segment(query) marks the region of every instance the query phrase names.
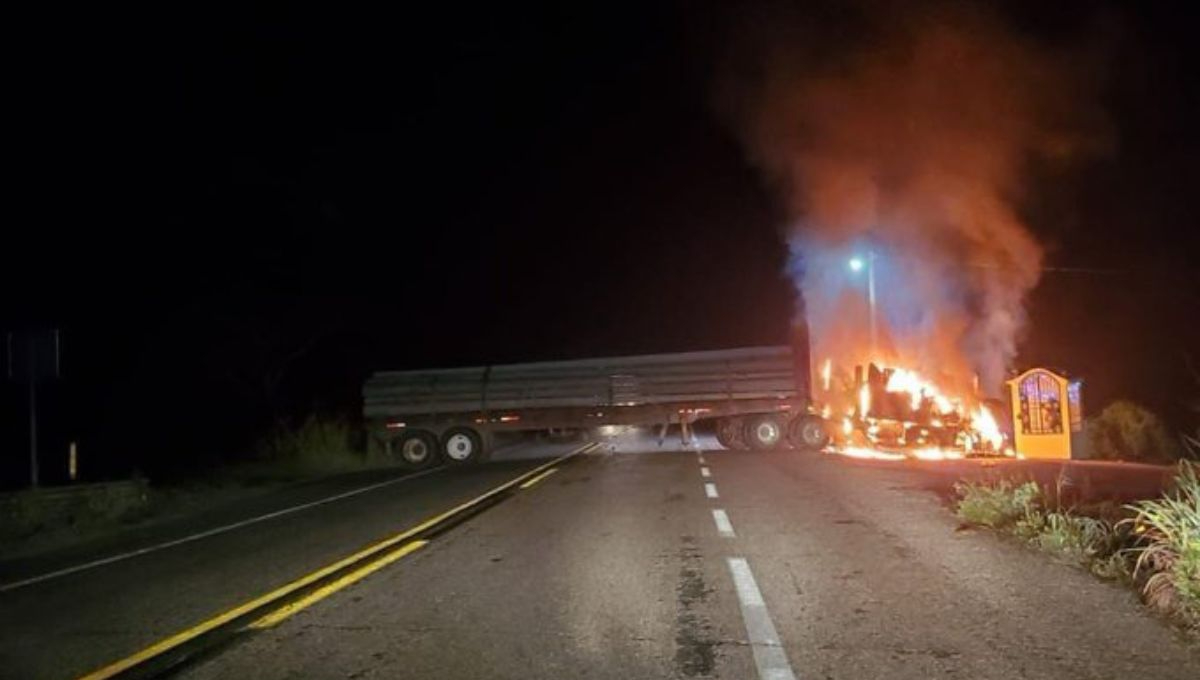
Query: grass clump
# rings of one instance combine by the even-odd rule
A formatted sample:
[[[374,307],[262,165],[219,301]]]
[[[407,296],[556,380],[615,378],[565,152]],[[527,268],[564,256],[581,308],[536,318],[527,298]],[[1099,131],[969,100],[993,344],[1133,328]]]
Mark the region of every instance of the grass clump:
[[[1003,479],[995,482],[960,482],[954,486],[959,497],[956,512],[959,517],[967,523],[984,526],[995,529],[1009,528],[1026,519],[1035,508],[1042,491],[1034,481],[1019,484]]]
[[[1062,512],[1052,512],[1038,513],[1042,519],[1040,528],[1029,540],[1033,545],[1046,552],[1052,553],[1082,564],[1086,564],[1099,555],[1104,546],[1109,543],[1108,538],[1111,531],[1111,526],[1099,519]]]

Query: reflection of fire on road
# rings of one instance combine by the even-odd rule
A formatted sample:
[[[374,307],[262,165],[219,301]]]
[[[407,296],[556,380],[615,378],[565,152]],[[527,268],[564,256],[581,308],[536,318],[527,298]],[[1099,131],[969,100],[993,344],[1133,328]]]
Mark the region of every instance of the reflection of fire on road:
[[[834,381],[832,364],[827,359],[821,368],[821,386],[825,403],[823,412],[843,413],[839,427],[831,427],[830,451],[857,458],[938,460],[957,459],[967,456],[1014,456],[1014,451],[1000,427],[994,412],[995,404],[990,405],[975,394],[948,394],[936,384],[913,371],[898,367],[882,367],[872,363],[856,367],[852,375],[841,375],[840,385]]]

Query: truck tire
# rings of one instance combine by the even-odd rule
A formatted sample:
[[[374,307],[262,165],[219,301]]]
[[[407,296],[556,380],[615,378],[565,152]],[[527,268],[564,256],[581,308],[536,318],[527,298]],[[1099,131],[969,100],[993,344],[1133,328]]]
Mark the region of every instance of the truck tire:
[[[760,451],[775,449],[783,443],[784,437],[784,427],[778,418],[769,414],[753,415],[746,419],[743,431],[743,437],[751,450]]]
[[[719,444],[726,449],[732,450],[746,447],[742,436],[742,429],[743,425],[741,419],[733,417],[725,417],[717,420],[716,427],[716,437]]]
[[[440,452],[444,460],[453,465],[463,465],[476,463],[483,457],[484,447],[482,438],[477,431],[468,427],[458,426],[447,429],[442,435],[440,443]]]
[[[818,415],[810,414],[805,414],[794,419],[789,425],[789,440],[796,449],[804,451],[820,451],[831,441],[826,421]]]
[[[392,442],[392,452],[396,459],[404,466],[411,469],[422,469],[433,465],[438,457],[438,441],[434,434],[425,430],[413,429],[404,432]]]

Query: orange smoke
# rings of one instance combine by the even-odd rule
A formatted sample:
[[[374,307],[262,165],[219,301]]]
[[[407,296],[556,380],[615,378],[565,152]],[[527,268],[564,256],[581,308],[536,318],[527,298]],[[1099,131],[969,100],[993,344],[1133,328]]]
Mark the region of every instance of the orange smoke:
[[[1015,34],[981,6],[901,2],[897,5],[858,4],[862,16],[842,17],[836,45],[825,42],[811,17],[754,17],[726,67],[721,100],[753,160],[779,189],[795,225],[788,236],[795,258],[792,272],[801,293],[816,356],[832,356],[835,365],[856,365],[873,359],[914,368],[965,389],[977,373],[986,392],[996,391],[1014,356],[1025,317],[1023,302],[1041,274],[1042,250],[1019,216],[1032,161],[1053,165],[1093,149],[1103,127],[1077,53],[1051,50]],[[880,347],[868,347],[865,329],[868,313],[861,275],[847,270],[846,261],[866,247],[876,254]]]

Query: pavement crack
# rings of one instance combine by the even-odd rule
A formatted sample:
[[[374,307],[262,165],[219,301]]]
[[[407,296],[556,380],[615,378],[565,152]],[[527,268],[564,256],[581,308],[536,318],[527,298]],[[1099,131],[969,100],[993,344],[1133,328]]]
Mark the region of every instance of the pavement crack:
[[[687,677],[711,676],[715,666],[715,649],[718,642],[711,637],[711,624],[699,609],[706,601],[712,590],[705,583],[702,565],[702,555],[692,536],[681,536],[682,547],[675,553],[680,565],[676,590],[675,651],[674,664],[678,672]]]

